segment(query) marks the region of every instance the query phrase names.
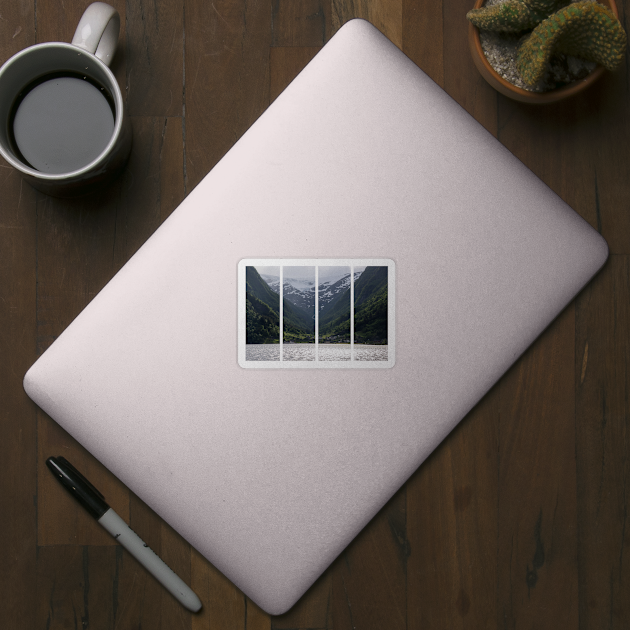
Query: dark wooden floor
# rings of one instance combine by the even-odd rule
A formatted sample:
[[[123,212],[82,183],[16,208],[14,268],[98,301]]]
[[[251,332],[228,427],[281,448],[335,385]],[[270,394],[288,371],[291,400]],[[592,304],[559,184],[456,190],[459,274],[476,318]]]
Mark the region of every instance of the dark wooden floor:
[[[465,14],[472,0],[213,0],[115,0],[122,19],[121,47],[113,66],[126,97],[134,132],[133,154],[122,178],[105,194],[71,202],[54,200],[36,192],[2,161],[0,169],[0,627],[12,630],[97,629],[380,629],[533,628],[630,629],[630,221],[630,73],[626,62],[618,74],[605,77],[591,92],[566,103],[540,108],[514,103],[496,94],[477,74],[467,50]],[[356,16],[367,17],[606,238],[612,251],[607,266],[459,426],[288,615],[271,618],[258,609],[28,399],[21,386],[23,374],[347,19]],[[59,492],[43,463],[52,454],[66,454],[105,493],[113,507],[194,587],[205,605],[199,616],[187,613],[77,506]],[[86,2],[75,0],[0,0],[0,63],[27,45],[52,40],[70,41]],[[622,22],[630,9],[630,0],[619,6]]]

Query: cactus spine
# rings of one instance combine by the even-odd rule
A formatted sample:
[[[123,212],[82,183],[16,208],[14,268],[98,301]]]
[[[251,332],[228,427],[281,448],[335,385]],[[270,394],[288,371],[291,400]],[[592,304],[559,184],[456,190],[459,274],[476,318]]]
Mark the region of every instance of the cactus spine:
[[[517,68],[523,79],[528,85],[533,85],[543,78],[553,53],[564,53],[598,63],[610,70],[617,68],[623,59],[627,41],[626,35],[615,15],[607,8],[595,2],[586,0],[568,5],[541,22],[524,41],[519,50],[517,60]]]
[[[480,29],[485,30],[512,33],[519,32],[533,28],[555,11],[566,4],[568,0],[506,0],[505,2],[469,11],[466,16],[472,23]]]

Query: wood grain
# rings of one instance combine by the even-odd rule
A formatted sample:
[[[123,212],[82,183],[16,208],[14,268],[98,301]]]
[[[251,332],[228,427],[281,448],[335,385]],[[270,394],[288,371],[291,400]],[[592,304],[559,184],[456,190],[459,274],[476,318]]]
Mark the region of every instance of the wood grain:
[[[98,630],[107,630],[113,628],[114,617],[117,610],[116,547],[108,547],[73,545],[61,545],[38,548],[37,574],[33,581],[38,598],[35,602],[36,622],[32,627],[53,630],[67,630],[71,628],[94,628]]]
[[[271,42],[271,13],[269,5],[262,0],[239,3],[228,0],[222,0],[211,3],[195,2],[186,5],[185,23],[186,33],[185,61],[186,191],[192,190],[197,184],[269,105],[269,49]]]
[[[132,116],[183,116],[183,56],[184,40],[183,17],[183,0],[136,0],[127,4],[126,11],[126,39],[128,43],[125,51],[128,113]]]
[[[322,46],[330,38],[331,16],[331,5],[329,0],[272,0],[272,38],[271,45],[275,47],[305,47]]]
[[[337,630],[352,630],[356,628],[387,628],[391,630],[402,630],[407,627],[407,604],[406,571],[410,547],[406,532],[406,488],[403,487],[343,552],[332,567],[332,626]]]
[[[561,627],[576,628],[578,621],[577,560],[577,510],[575,444],[575,386],[572,372],[575,362],[574,350],[575,340],[574,307],[570,305],[502,379],[499,430],[497,592],[498,623],[504,621],[508,627],[552,629]],[[544,618],[539,613],[546,610]]]
[[[36,194],[4,160],[0,158],[0,442],[3,446],[0,481],[0,567],[0,619],[8,620],[15,630],[27,630],[36,626],[36,609],[33,605],[33,582],[37,569],[37,409],[23,394],[22,376],[36,358],[36,229]],[[34,3],[22,1],[0,5],[0,64],[23,48],[36,42]]]
[[[125,95],[134,131],[133,153],[123,174],[105,193],[71,201],[51,199],[34,191],[0,160],[0,443],[5,446],[0,470],[0,566],[0,617],[10,630],[86,628],[301,630],[468,628],[566,628],[623,630],[630,627],[628,493],[630,486],[628,410],[630,335],[630,156],[630,63],[572,101],[539,108],[513,102],[495,93],[478,74],[468,54],[465,13],[473,3],[466,0],[142,0],[128,3],[111,0],[122,16],[121,44],[111,67]],[[125,263],[341,26],[356,16],[370,20],[481,123],[607,239],[613,255],[599,275],[489,393],[289,612],[273,618],[259,609],[28,399],[20,384],[27,369]],[[50,454],[65,454],[86,473],[120,514],[196,590],[205,605],[200,614],[190,615],[56,486],[43,462]],[[0,0],[0,62],[36,41],[70,41],[87,1]],[[618,2],[622,23],[627,22],[628,0]]]
[[[407,484],[407,532],[410,548],[407,567],[408,630],[419,630],[426,628],[483,628],[496,617],[498,510],[498,426],[501,389],[497,386],[491,390],[412,477]]]
[[[402,34],[403,52],[439,85],[444,88],[443,39],[443,0],[403,0],[403,27]]]
[[[575,361],[578,516],[579,611],[581,628],[624,628],[630,626],[630,570],[627,559],[630,551],[630,529],[626,523],[630,501],[630,434],[628,430],[630,375],[628,364],[630,353],[630,335],[627,324],[630,319],[630,260],[627,256],[613,255],[601,273],[576,301],[576,354]]]
[[[443,47],[444,89],[451,96],[491,133],[496,137],[497,133],[497,107],[498,95],[482,78],[476,69],[470,55],[468,45],[467,22],[464,16],[470,8],[471,3],[467,0],[442,0],[443,24]]]
[[[4,567],[0,575],[0,618],[12,620],[16,630],[34,628],[33,608],[23,605],[28,601],[36,568],[37,518],[37,408],[25,396],[22,386],[23,375],[36,358],[36,318],[35,314],[36,292],[36,195],[4,161],[0,159],[0,198],[11,201],[0,205],[0,442],[3,446],[0,492],[0,534],[3,543],[0,547],[0,566]]]

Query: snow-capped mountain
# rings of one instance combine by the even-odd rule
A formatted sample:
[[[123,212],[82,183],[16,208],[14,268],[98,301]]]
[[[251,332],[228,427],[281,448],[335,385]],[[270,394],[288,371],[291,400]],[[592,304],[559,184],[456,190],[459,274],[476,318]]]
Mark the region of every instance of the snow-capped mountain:
[[[325,281],[320,284],[318,288],[319,298],[319,307],[320,313],[327,305],[340,297],[350,286],[351,273],[347,273],[339,279],[335,281]],[[354,272],[354,278],[355,282],[361,274],[363,272]]]
[[[285,277],[283,281],[283,297],[296,306],[310,313],[314,312],[315,294],[315,282],[304,279]],[[318,287],[318,296],[320,313],[329,304],[335,301],[350,287],[350,273],[344,273],[342,277],[332,276],[320,283]],[[267,274],[260,275],[274,292],[279,293],[280,283],[279,277]],[[363,271],[355,271],[354,276],[355,283]]]
[[[294,305],[310,313],[314,313],[315,291],[315,285],[314,281],[306,281],[302,279],[284,278],[283,287],[283,297]],[[279,287],[279,280],[276,286]]]

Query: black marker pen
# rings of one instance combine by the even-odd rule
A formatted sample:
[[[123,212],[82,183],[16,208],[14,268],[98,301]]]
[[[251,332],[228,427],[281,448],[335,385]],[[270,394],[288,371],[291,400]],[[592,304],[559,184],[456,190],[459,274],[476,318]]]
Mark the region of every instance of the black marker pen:
[[[50,457],[45,463],[60,482],[85,509],[124,547],[184,606],[195,613],[202,607],[202,603],[197,596],[129,527],[121,517],[106,503],[102,494],[75,468],[63,457]]]

